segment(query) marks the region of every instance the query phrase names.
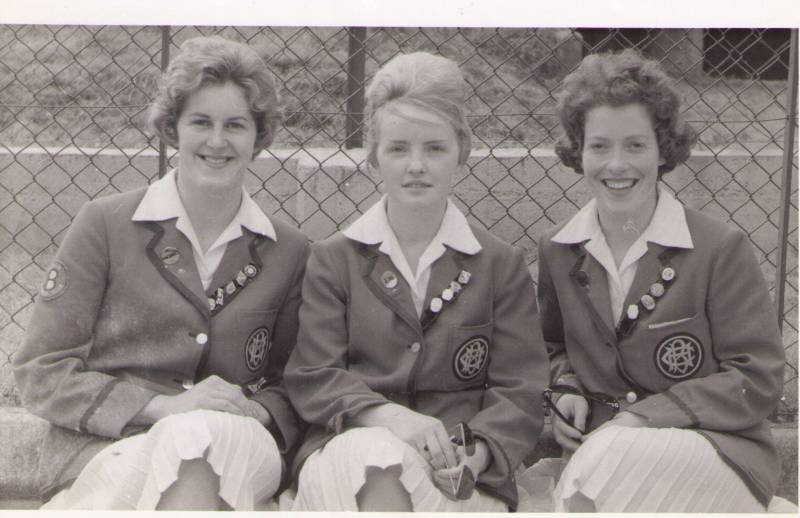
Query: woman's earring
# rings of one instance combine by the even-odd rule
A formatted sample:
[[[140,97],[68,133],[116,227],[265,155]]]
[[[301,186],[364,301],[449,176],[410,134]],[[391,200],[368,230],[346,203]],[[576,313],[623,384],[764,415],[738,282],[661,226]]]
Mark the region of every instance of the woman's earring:
[[[167,124],[164,128],[164,133],[168,138],[174,142],[177,142],[177,132],[175,127],[171,124]]]

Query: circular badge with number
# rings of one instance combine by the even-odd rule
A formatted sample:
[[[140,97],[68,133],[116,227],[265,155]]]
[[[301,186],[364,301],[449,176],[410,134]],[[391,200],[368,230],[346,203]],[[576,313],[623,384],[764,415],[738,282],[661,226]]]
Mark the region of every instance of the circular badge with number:
[[[687,333],[678,333],[667,337],[661,341],[655,349],[654,358],[657,369],[666,377],[673,380],[684,380],[695,374],[701,367],[703,360],[703,349],[698,339]]]
[[[453,359],[453,364],[454,372],[457,378],[462,381],[467,381],[476,377],[484,368],[487,365],[489,357],[489,347],[488,340],[482,336],[476,336],[469,339],[458,348]]]
[[[247,368],[254,372],[260,369],[264,363],[270,346],[270,333],[268,327],[259,327],[251,333],[247,340],[245,348],[245,357]]]
[[[54,261],[47,273],[47,275],[39,291],[40,297],[44,300],[51,300],[56,298],[63,294],[67,287],[67,271],[65,265],[59,261]]]

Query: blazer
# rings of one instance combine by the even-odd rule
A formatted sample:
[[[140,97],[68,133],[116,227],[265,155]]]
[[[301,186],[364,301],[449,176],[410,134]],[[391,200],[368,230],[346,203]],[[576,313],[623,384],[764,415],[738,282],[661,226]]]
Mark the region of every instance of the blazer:
[[[433,264],[424,307],[467,271],[469,279],[451,301],[444,303],[438,313],[427,309],[418,318],[407,283],[387,255],[378,250],[379,245],[366,245],[339,234],[312,245],[303,291],[298,342],[285,371],[286,388],[300,416],[312,425],[295,460],[295,471],[306,457],[348,426],[348,419],[369,407],[393,401],[441,420],[448,429],[463,421],[488,444],[493,458],[489,468],[478,476],[477,486],[515,508],[517,497],[513,471],[536,445],[543,423],[542,392],[547,383],[547,355],[540,331],[533,283],[521,252],[483,230],[471,228],[482,248],[475,256],[449,249]]]
[[[282,385],[282,370],[295,343],[301,282],[308,251],[308,240],[302,233],[286,224],[274,219],[277,242],[243,228],[243,236],[229,243],[208,291],[204,292],[188,239],[175,228],[176,219],[159,222],[138,222],[130,220],[146,190],[142,189],[90,201],[81,208],[55,256],[37,300],[24,343],[14,358],[14,372],[23,403],[30,411],[53,423],[43,445],[40,469],[45,496],[72,481],[91,458],[111,441],[145,431],[146,427],[130,425],[130,420],[157,394],[172,395],[213,374],[242,386],[250,397],[264,406],[274,419],[270,429],[284,454],[290,454],[302,430]]]
[[[647,418],[651,427],[693,428],[708,439],[725,462],[733,468],[760,501],[766,505],[774,493],[779,477],[779,462],[766,418],[775,407],[782,392],[784,353],[777,318],[762,272],[745,233],[695,210],[684,209],[694,245],[693,249],[671,248],[648,242],[648,252],[641,258],[618,324],[612,322],[606,270],[584,249],[584,244],[566,245],[551,241],[563,224],[547,232],[539,243],[539,303],[551,364],[551,379],[594,392],[603,392],[617,398],[623,409]],[[638,314],[634,320],[627,317],[630,305],[636,305]]]

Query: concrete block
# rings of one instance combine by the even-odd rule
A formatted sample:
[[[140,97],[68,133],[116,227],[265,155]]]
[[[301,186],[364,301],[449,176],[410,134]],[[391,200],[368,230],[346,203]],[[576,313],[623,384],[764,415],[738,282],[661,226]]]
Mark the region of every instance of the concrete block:
[[[792,425],[776,425],[772,430],[782,464],[781,477],[776,494],[794,503],[798,503],[798,435],[797,424]]]
[[[31,414],[21,407],[0,407],[0,489],[0,509],[27,509],[39,506],[38,495],[40,484],[37,473],[42,441],[47,429],[47,422]],[[773,432],[782,462],[782,476],[777,495],[796,503],[798,495],[798,446],[796,425],[775,425]],[[524,461],[526,465],[531,465],[540,458],[561,456],[561,450],[552,437],[551,429],[548,424],[534,453]]]
[[[31,414],[22,408],[5,407],[0,409],[0,470],[0,500],[23,499],[36,497],[40,486],[37,472],[42,440],[47,429],[47,422]]]

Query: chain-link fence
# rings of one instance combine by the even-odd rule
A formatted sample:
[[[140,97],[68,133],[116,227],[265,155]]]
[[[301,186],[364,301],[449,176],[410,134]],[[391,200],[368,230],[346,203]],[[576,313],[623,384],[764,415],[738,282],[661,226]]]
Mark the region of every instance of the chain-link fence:
[[[456,182],[455,199],[471,220],[526,250],[532,274],[537,271],[535,243],[542,230],[574,213],[589,197],[578,176],[561,166],[551,150],[556,130],[554,94],[561,80],[586,53],[634,46],[665,63],[684,97],[687,118],[702,135],[690,161],[665,177],[667,184],[685,204],[714,214],[748,232],[781,312],[787,359],[785,397],[776,419],[794,421],[797,414],[797,155],[789,129],[797,121],[789,106],[796,97],[796,57],[790,57],[790,30],[570,29],[251,28],[30,26],[0,26],[0,404],[18,404],[9,363],[21,342],[44,271],[72,217],[86,200],[145,185],[168,167],[175,151],[162,149],[144,127],[145,115],[161,69],[183,40],[196,35],[216,33],[250,43],[264,57],[281,86],[285,120],[274,145],[254,163],[245,183],[265,212],[289,220],[315,239],[325,237],[355,218],[377,199],[380,185],[365,165],[361,141],[363,87],[378,67],[400,51],[429,50],[456,59],[473,89],[468,105],[476,145],[467,173]]]

